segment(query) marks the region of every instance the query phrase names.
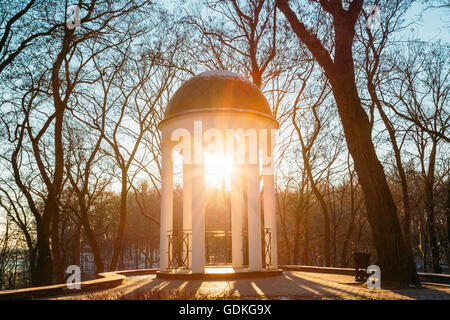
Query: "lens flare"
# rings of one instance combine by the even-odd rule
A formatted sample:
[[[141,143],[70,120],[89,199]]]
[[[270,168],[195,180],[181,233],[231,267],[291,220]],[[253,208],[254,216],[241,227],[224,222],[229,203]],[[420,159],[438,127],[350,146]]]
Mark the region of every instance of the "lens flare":
[[[232,168],[233,161],[231,156],[223,153],[205,153],[205,182],[207,186],[212,187],[219,187],[222,185],[222,181],[225,180],[226,187],[228,187],[230,183]]]

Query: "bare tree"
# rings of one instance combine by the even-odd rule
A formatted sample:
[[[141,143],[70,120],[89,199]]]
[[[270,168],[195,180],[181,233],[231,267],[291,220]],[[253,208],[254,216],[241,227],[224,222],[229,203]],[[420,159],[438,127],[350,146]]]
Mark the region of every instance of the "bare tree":
[[[166,65],[168,60],[163,56],[162,46],[151,52],[144,52],[141,57],[136,59],[127,54],[126,67],[127,72],[114,85],[120,96],[115,100],[116,107],[111,110],[116,112],[117,118],[111,111],[107,117],[107,125],[104,138],[112,151],[105,150],[114,160],[119,170],[117,177],[121,184],[120,199],[120,217],[116,242],[110,267],[113,271],[117,266],[125,230],[127,210],[127,197],[136,176],[148,156],[154,160],[144,147],[144,137],[158,126],[155,115],[159,112],[158,108],[167,90],[175,79],[176,70],[172,64]],[[132,122],[134,127],[129,127]]]
[[[396,0],[383,2],[383,19],[378,29],[368,29],[364,24],[360,24],[357,33],[358,42],[362,45],[363,53],[361,59],[356,59],[356,63],[363,71],[364,79],[370,99],[371,106],[375,105],[388,133],[394,154],[396,166],[402,189],[403,217],[402,223],[405,242],[409,247],[411,239],[410,229],[411,219],[407,178],[403,165],[401,153],[402,142],[398,142],[398,129],[389,115],[384,109],[384,96],[383,92],[386,88],[386,81],[390,81],[388,75],[390,70],[386,51],[390,50],[391,42],[391,35],[407,28],[411,24],[405,24],[403,18],[406,12],[410,7],[413,1]]]
[[[312,164],[314,156],[313,148],[318,139],[321,132],[324,120],[323,115],[319,115],[318,111],[318,107],[323,104],[330,92],[326,82],[321,87],[316,99],[312,99],[311,105],[309,107],[311,111],[313,120],[312,123],[313,129],[312,133],[304,132],[307,128],[306,121],[307,117],[303,114],[302,119],[297,121],[297,116],[300,100],[305,98],[305,89],[307,84],[314,69],[313,64],[310,69],[305,72],[301,80],[302,84],[294,103],[292,114],[292,123],[296,131],[300,143],[304,169],[305,170],[313,192],[321,208],[324,219],[324,253],[326,266],[331,266],[330,249],[330,218],[329,211],[323,193],[319,188],[318,183],[321,174],[325,172],[332,164],[336,158],[337,152],[330,162],[325,165],[315,177],[313,171]],[[303,129],[298,125],[302,123]]]
[[[263,82],[267,81],[270,70],[269,65],[274,60],[276,53],[275,47],[277,38],[277,20],[275,7],[271,1],[243,1],[234,0],[230,1],[204,1],[203,5],[213,13],[221,17],[219,21],[204,19],[191,15],[187,19],[188,23],[194,26],[200,31],[201,36],[200,40],[209,51],[205,51],[205,56],[200,58],[208,67],[213,69],[228,70],[232,65],[234,70],[241,70],[252,78],[254,84],[259,88],[263,86]]]
[[[5,1],[0,4],[0,29],[2,33],[0,39],[0,74],[13,63],[15,59],[21,55],[27,49],[43,38],[47,38],[56,32],[65,24],[65,22],[57,21],[52,16],[56,12],[51,9],[57,7],[57,2],[53,0],[38,0],[20,1],[14,0],[12,1]],[[42,20],[45,21],[48,27],[42,28]]]
[[[342,246],[340,258],[340,263],[341,267],[347,267],[349,264],[350,257],[348,254],[349,245],[353,234],[356,228],[358,210],[360,212],[363,198],[357,195],[361,194],[358,191],[359,184],[355,180],[355,176],[356,174],[350,163],[350,160],[348,156],[347,163],[347,168],[349,177],[348,181],[348,185],[350,196],[350,209],[349,207],[350,214],[348,226]]]
[[[448,64],[448,46],[437,44],[431,45],[425,51],[423,45],[417,46],[412,42],[406,56],[398,53],[395,62],[396,75],[391,80],[391,88],[390,92],[395,98],[394,102],[385,102],[395,114],[408,121],[414,126],[409,132],[412,137],[417,148],[418,156],[423,178],[424,188],[425,209],[427,213],[427,228],[432,254],[434,272],[441,272],[439,260],[438,232],[436,226],[436,219],[434,193],[436,182],[436,165],[438,149],[448,135],[450,124],[450,117],[448,113],[449,79],[450,74]]]
[[[79,31],[75,29],[68,29],[65,23],[54,32],[54,40],[51,44],[56,46],[56,53],[49,52],[50,56],[45,60],[41,57],[37,60],[42,62],[43,66],[31,66],[23,61],[24,69],[29,71],[24,78],[28,77],[28,87],[19,106],[19,118],[16,128],[11,130],[10,126],[4,123],[10,130],[10,141],[15,144],[9,160],[12,165],[15,182],[20,192],[24,194],[35,220],[37,232],[37,252],[34,285],[48,284],[53,282],[53,271],[55,271],[56,280],[61,283],[64,279],[64,272],[61,255],[59,231],[59,199],[64,181],[64,163],[65,159],[63,137],[64,117],[76,87],[82,80],[82,70],[100,50],[92,54],[87,60],[79,59],[77,55],[83,43],[95,37],[101,37],[103,31],[114,29],[114,19],[125,16],[137,8],[142,7],[146,2],[136,4],[132,1],[123,3],[119,6],[112,5],[110,0],[79,4],[86,13],[81,19],[81,23],[86,25]],[[31,160],[38,176],[47,190],[42,192],[43,208],[38,205],[34,196],[34,191],[29,189],[24,176],[20,169],[27,155],[32,155]],[[46,104],[45,109],[39,105]],[[24,151],[29,148],[28,152]]]
[[[36,243],[32,225],[29,217],[30,213],[26,206],[22,195],[11,187],[11,182],[2,181],[3,187],[0,188],[1,195],[0,200],[0,207],[3,208],[6,213],[7,222],[13,222],[21,232],[25,240],[28,250],[28,267],[32,280],[35,276],[36,250]]]
[[[349,151],[352,156],[359,180],[365,195],[365,201],[373,238],[378,255],[380,267],[383,271],[384,283],[403,285],[418,282],[411,250],[405,244],[397,217],[397,209],[388,186],[383,168],[376,154],[371,135],[371,125],[369,119],[362,106],[356,85],[354,61],[352,49],[355,35],[355,27],[363,9],[363,0],[345,1],[318,1],[319,9],[331,16],[334,31],[333,42],[334,55],[327,49],[315,33],[310,30],[294,11],[287,0],[276,0],[277,6],[283,13],[301,42],[305,44],[315,59],[323,69],[326,77],[330,82],[345,135]]]

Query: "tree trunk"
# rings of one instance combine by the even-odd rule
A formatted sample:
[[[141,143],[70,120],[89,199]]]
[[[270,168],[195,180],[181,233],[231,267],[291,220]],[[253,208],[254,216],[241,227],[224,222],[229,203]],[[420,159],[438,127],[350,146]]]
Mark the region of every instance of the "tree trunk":
[[[439,247],[437,243],[436,229],[435,224],[435,217],[434,196],[433,192],[434,182],[434,173],[436,153],[437,145],[436,141],[433,141],[432,149],[430,155],[428,170],[428,172],[425,176],[425,207],[427,214],[427,230],[430,242],[430,246],[432,258],[433,271],[436,273],[441,273],[439,258]]]
[[[61,249],[59,235],[59,212],[53,214],[52,220],[51,239],[51,245],[53,260],[55,277],[56,283],[60,284],[65,282],[64,279],[64,272],[63,259],[61,255]],[[58,205],[52,202],[51,206],[56,206]],[[59,209],[55,208],[55,212]]]
[[[395,131],[388,117],[384,111],[376,93],[375,86],[370,82],[368,85],[369,92],[373,101],[374,101],[381,117],[389,134],[395,157],[396,163],[397,168],[401,183],[402,194],[403,210],[403,232],[405,240],[406,245],[411,246],[410,224],[411,222],[409,200],[409,196],[406,175],[401,158],[400,148],[399,147],[396,140]]]
[[[299,249],[300,231],[300,227],[298,222],[296,221],[295,226],[294,242],[293,247],[293,264],[297,265],[299,262]],[[295,219],[297,220],[299,218]]]
[[[135,244],[135,258],[136,262],[135,260],[136,269],[139,269],[140,256],[140,252],[138,244]]]
[[[53,228],[58,230],[58,218],[54,215],[59,215],[58,200],[58,195],[61,191],[61,187],[64,171],[64,152],[62,138],[63,123],[66,106],[65,102],[61,99],[60,92],[61,82],[59,78],[59,73],[63,62],[70,49],[70,44],[73,38],[74,30],[65,30],[61,49],[52,67],[51,83],[53,102],[55,111],[54,130],[54,166],[53,181],[50,180],[45,171],[41,157],[41,152],[38,145],[39,141],[34,140],[32,144],[34,155],[38,163],[39,169],[47,185],[48,193],[42,218],[42,225],[41,234],[38,234],[38,254],[36,266],[36,285],[47,285],[52,283],[53,275],[53,266],[48,266],[53,263],[51,255],[49,243],[50,231],[50,225],[53,221]],[[57,279],[61,279],[61,263],[58,250],[55,251]],[[59,248],[58,244],[59,240],[55,238],[55,249]]]
[[[37,247],[37,252],[36,265],[34,269],[34,276],[32,280],[32,286],[39,286],[51,284],[53,281],[53,263],[51,254],[49,241],[50,237],[49,231],[41,231],[38,235]]]
[[[343,267],[347,267],[348,265],[347,255],[348,247],[354,228],[355,220],[357,209],[355,206],[355,195],[356,187],[354,190],[353,185],[353,174],[351,174],[350,183],[350,222],[347,230],[345,239],[343,244],[341,253],[340,266]]]
[[[307,156],[306,151],[302,147],[302,152],[303,160],[306,172],[311,185],[312,190],[314,194],[320,205],[322,213],[324,220],[324,235],[323,248],[323,252],[325,259],[325,264],[328,268],[331,264],[330,243],[330,219],[328,209],[324,198],[322,194],[317,187],[313,177],[311,167],[309,161],[308,154]]]
[[[420,217],[419,224],[419,238],[421,251],[423,258],[423,271],[426,272],[428,271],[428,267],[427,250],[427,234],[425,229],[423,226],[422,220]]]
[[[282,205],[279,197],[283,197],[280,193],[276,193],[277,197],[278,213],[279,211],[280,216],[281,232],[282,230],[283,240],[286,252],[282,255],[283,263],[286,264],[290,264],[291,262],[291,256],[289,240],[287,233],[286,217],[286,213],[284,209],[284,200]]]
[[[70,261],[70,264],[75,265],[80,265],[80,244],[81,232],[81,228],[80,224],[77,224],[74,236],[73,235],[72,245],[72,249]]]
[[[152,269],[153,267],[153,258],[154,252],[153,248],[151,248],[150,253],[149,268]]]
[[[104,267],[101,252],[97,240],[89,222],[88,214],[86,206],[82,203],[80,203],[80,208],[81,220],[83,227],[83,229],[87,237],[92,250],[96,267],[96,273],[100,273],[104,272]],[[80,201],[84,201],[84,199],[80,199]]]
[[[309,213],[309,208],[307,207],[305,211],[304,222],[304,248],[302,258],[302,264],[304,265],[308,265],[310,264],[309,259],[309,223],[308,219]]]
[[[446,211],[447,229],[447,245],[450,249],[450,177],[449,177],[447,189],[447,198]],[[447,259],[447,265],[450,266],[450,260],[448,256]]]
[[[443,247],[446,259],[448,265],[450,261],[450,243],[447,242],[447,240],[444,235],[442,234],[444,236],[441,240],[442,247]],[[441,235],[441,233],[439,234]]]
[[[114,250],[112,260],[111,259],[110,271],[116,270],[118,261],[122,247],[126,223],[127,207],[127,190],[128,192],[127,183],[127,171],[123,169],[122,176],[122,187],[121,191],[120,210],[120,217],[117,237],[114,246]]]

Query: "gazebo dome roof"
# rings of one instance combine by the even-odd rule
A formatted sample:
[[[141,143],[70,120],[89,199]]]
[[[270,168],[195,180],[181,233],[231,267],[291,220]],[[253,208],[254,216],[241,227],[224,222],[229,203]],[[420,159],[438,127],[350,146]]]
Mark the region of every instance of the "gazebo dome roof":
[[[238,74],[227,71],[207,71],[195,76],[182,84],[170,100],[165,113],[165,120],[173,117],[192,112],[205,111],[241,111],[254,113],[273,118],[268,102],[260,90],[252,82]]]

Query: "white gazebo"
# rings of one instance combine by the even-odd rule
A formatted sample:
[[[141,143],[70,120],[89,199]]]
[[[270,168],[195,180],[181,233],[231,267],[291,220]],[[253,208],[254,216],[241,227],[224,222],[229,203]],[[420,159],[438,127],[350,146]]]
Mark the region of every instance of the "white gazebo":
[[[205,184],[204,157],[207,151],[229,155],[233,162],[231,178],[231,223],[232,273],[245,272],[265,272],[278,270],[277,261],[277,243],[273,162],[274,139],[278,124],[272,116],[268,102],[261,92],[252,82],[237,74],[225,71],[208,71],[200,74],[183,83],[171,99],[167,107],[164,120],[160,123],[162,164],[160,234],[160,275],[174,274],[205,274],[206,257],[205,252]],[[183,229],[175,231],[173,227],[173,164],[172,151],[177,144],[181,148],[183,159]],[[248,217],[248,230],[243,231],[244,217]],[[182,258],[182,263],[174,264],[173,260],[176,255]],[[244,234],[248,234],[248,248],[244,249]],[[244,252],[248,252],[248,265],[244,265]]]

